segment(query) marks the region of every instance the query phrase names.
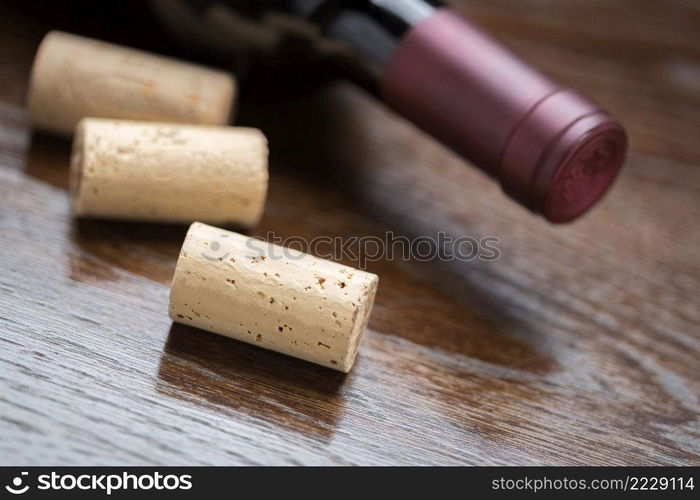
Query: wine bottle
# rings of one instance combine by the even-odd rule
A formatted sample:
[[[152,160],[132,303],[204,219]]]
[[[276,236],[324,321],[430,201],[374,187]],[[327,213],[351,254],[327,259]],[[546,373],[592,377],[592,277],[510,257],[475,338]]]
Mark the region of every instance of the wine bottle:
[[[450,148],[498,180],[507,194],[534,212],[554,223],[569,222],[585,212],[598,201],[612,183],[624,162],[628,142],[624,129],[609,113],[575,91],[561,86],[536,70],[454,9],[432,0],[229,0],[225,5],[246,19],[261,22],[271,15],[309,24],[318,35],[347,46],[358,64],[365,67],[376,83],[377,94],[392,108]]]

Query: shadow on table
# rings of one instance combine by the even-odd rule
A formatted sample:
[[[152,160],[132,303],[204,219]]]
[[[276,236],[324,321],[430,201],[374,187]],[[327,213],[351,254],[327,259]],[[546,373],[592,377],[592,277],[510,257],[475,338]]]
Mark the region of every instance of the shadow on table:
[[[287,356],[185,325],[172,323],[159,365],[157,390],[162,394],[209,408],[213,406],[226,415],[240,413],[325,441],[330,441],[345,405],[344,388],[351,376]]]
[[[69,254],[70,277],[76,281],[85,281],[115,278],[114,267],[162,283],[169,284],[187,229],[186,225],[129,222],[125,221],[86,219],[74,219],[71,224],[70,239],[77,250]]]
[[[32,132],[30,138],[28,147],[26,152],[24,172],[28,175],[59,188],[69,190],[69,171],[71,147],[71,143],[69,139],[56,137],[38,132]]]

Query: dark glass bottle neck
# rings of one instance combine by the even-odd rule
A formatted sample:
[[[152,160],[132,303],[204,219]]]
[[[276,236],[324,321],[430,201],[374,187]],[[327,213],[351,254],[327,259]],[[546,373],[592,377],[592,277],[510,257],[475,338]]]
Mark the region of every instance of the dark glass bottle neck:
[[[403,35],[413,26],[432,15],[435,9],[444,5],[438,0],[226,0],[228,4],[241,14],[253,18],[262,18],[266,12],[274,11],[305,20],[317,26],[323,34],[330,38],[346,43],[370,64],[382,67]],[[218,0],[201,0],[201,6]]]
[[[371,0],[365,3],[369,4],[369,12],[372,17],[388,31],[398,38],[402,36],[410,28],[424,19],[430,16],[437,7],[442,6],[438,1],[417,0]]]
[[[297,15],[305,17],[324,27],[332,25],[334,21],[348,12],[363,13],[388,32],[398,37],[402,36],[404,32],[418,22],[431,14],[435,7],[440,6],[440,2],[431,0],[288,0],[288,10]]]
[[[312,21],[329,37],[345,42],[373,63],[383,66],[403,34],[413,26],[431,15],[437,7],[442,6],[441,2],[432,0],[286,0],[284,8],[289,12]]]

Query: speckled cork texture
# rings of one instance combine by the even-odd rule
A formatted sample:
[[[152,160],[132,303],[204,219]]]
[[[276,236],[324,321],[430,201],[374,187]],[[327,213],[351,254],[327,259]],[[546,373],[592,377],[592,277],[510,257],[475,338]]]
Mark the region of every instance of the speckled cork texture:
[[[217,125],[228,123],[236,87],[234,77],[228,73],[181,61],[66,33],[54,31],[46,35],[39,48],[34,62],[30,80],[27,102],[31,122],[35,127],[69,136],[82,117],[97,117]]]
[[[259,130],[250,128],[201,126],[86,118],[77,127],[71,160],[70,182],[73,210],[76,216],[187,223],[197,220],[223,225],[247,228],[257,224],[263,213],[268,183],[268,150],[266,138]]]
[[[351,369],[372,308],[378,282],[376,275],[232,232],[195,222],[188,231],[177,263],[170,294],[169,314],[173,321],[190,325],[345,372]]]

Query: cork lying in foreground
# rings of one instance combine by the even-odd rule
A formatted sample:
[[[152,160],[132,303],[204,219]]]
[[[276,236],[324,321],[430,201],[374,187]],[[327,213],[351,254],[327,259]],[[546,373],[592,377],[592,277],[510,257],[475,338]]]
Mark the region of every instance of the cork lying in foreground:
[[[63,32],[53,31],[46,35],[39,48],[33,64],[28,93],[27,104],[32,124],[36,127],[51,132],[67,135],[73,134],[75,126],[83,117],[99,117],[200,124],[221,125],[228,123],[236,89],[235,79],[229,73],[145,52]]]
[[[379,278],[372,274],[253,238],[196,222],[189,229],[177,263],[170,294],[169,314],[173,320],[345,372],[351,369],[372,308]]]
[[[253,227],[263,215],[268,183],[268,149],[266,137],[257,129],[238,127],[220,127],[86,118],[80,122],[74,139],[70,181],[74,213],[79,216],[137,220],[190,223],[197,220],[240,227]]]

